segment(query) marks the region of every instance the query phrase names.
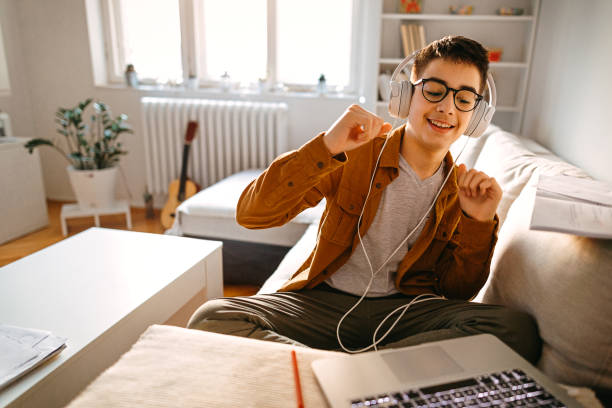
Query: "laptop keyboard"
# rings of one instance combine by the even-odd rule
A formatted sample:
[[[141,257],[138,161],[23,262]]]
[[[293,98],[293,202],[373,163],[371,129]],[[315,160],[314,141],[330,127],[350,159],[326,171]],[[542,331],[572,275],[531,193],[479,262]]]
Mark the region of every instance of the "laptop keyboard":
[[[540,408],[549,407],[565,407],[565,405],[549,393],[520,369],[516,369],[489,374],[455,382],[428,387],[398,391],[392,393],[355,399],[351,401],[351,408],[373,407],[402,408],[437,407],[445,408],[458,407],[536,407]]]

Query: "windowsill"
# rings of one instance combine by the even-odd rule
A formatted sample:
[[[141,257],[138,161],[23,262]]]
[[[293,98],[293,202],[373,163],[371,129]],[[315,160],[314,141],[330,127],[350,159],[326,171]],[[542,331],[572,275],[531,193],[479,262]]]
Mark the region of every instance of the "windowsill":
[[[199,88],[195,89],[178,86],[146,85],[140,85],[136,88],[127,86],[122,84],[103,84],[101,85],[95,85],[96,89],[108,89],[132,92],[136,92],[143,95],[152,96],[185,96],[192,97],[196,96],[203,97],[235,99],[262,100],[276,101],[290,99],[321,99],[350,100],[354,101],[360,99],[359,95],[346,93],[330,92],[322,94],[315,92],[275,91],[266,91],[262,92],[246,89],[223,91],[219,88]]]

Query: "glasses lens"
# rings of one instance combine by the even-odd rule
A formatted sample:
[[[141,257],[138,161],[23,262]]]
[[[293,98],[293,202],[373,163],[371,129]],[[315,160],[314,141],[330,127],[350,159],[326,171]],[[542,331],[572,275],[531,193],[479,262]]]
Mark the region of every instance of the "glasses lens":
[[[426,99],[431,102],[438,102],[442,100],[446,95],[448,91],[447,87],[445,85],[435,81],[428,81],[423,83],[423,94]]]
[[[471,91],[467,90],[459,90],[455,95],[455,104],[458,109],[464,111],[471,111],[476,105],[478,101],[478,95]]]

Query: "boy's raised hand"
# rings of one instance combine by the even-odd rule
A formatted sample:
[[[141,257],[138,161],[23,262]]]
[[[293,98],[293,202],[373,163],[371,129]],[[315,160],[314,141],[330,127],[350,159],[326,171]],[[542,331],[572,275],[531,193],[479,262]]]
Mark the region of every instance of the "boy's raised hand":
[[[499,203],[502,197],[502,189],[494,178],[490,177],[484,173],[473,169],[467,170],[465,165],[461,164],[457,169],[457,181],[459,189],[458,196],[461,209],[470,217],[480,221],[486,221],[493,220]]]
[[[325,145],[332,155],[334,155],[352,150],[366,143],[376,137],[381,136],[390,131],[392,127],[391,125],[378,116],[360,107],[359,105],[353,104],[347,108],[340,118],[334,123],[326,133],[323,138]]]

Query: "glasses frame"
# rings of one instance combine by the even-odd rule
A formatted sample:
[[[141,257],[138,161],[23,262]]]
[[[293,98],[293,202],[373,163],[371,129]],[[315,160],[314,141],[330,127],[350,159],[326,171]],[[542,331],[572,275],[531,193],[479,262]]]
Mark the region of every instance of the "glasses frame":
[[[469,89],[458,89],[452,88],[446,85],[446,83],[435,78],[422,78],[412,85],[416,86],[420,84],[423,97],[429,102],[434,103],[438,103],[444,100],[448,95],[449,91],[453,91],[453,104],[459,111],[464,112],[470,112],[474,110],[478,106],[480,102],[484,97],[481,95]],[[476,103],[471,109],[467,110],[462,109],[457,105],[456,98],[457,93],[461,91],[466,91],[474,93],[477,97]],[[425,94],[424,87],[425,83],[430,82],[435,82],[445,87],[446,90],[443,96],[438,100],[430,100]]]

